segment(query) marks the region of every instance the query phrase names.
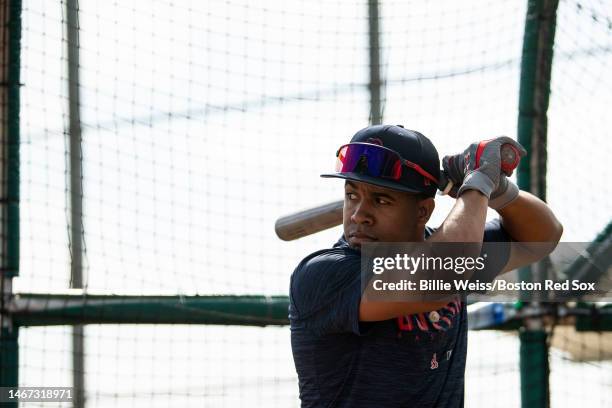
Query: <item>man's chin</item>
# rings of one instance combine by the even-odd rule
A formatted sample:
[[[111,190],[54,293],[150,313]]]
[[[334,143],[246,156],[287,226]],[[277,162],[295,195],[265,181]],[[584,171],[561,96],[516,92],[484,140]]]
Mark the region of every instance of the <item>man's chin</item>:
[[[348,242],[350,247],[354,249],[360,249],[363,243],[374,242],[377,240],[373,238],[359,237],[351,237],[347,240]]]

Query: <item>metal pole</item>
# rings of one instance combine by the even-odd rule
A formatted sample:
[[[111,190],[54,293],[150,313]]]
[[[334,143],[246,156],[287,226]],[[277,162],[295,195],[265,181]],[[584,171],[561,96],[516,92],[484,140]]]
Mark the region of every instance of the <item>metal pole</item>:
[[[71,288],[83,288],[82,265],[82,158],[80,108],[79,55],[79,24],[78,11],[79,7],[78,0],[66,0],[66,19],[68,66],[69,122],[69,127],[70,189],[71,216],[70,235],[72,261],[71,262]],[[72,335],[73,357],[73,375],[74,397],[73,407],[78,408],[83,408],[85,403],[84,392],[84,331],[83,325],[74,325]]]
[[[65,325],[79,323],[88,324],[190,324],[254,326],[285,325],[289,323],[287,315],[289,300],[287,296],[237,295],[201,295],[195,296],[173,295],[98,295],[86,293],[82,290],[72,289],[64,293],[46,294],[32,294],[24,293],[16,294],[9,306],[16,325],[35,326]]]
[[[382,124],[381,98],[381,88],[382,84],[380,70],[380,45],[379,22],[379,4],[378,0],[369,0],[368,8],[369,14],[369,37],[370,79],[369,85],[370,97],[370,112],[371,124]]]
[[[528,0],[522,56],[519,100],[518,139],[528,150],[527,156],[519,165],[517,177],[519,187],[523,190],[529,191],[545,201],[546,195],[547,140],[547,113],[549,102],[552,62],[558,0]],[[521,401],[523,408],[549,407],[550,403],[549,386],[548,335],[540,318],[530,318],[525,320],[519,334],[520,342]],[[527,279],[530,273],[546,274],[548,263],[546,259],[531,268],[523,268],[520,272],[521,279]],[[526,307],[538,307],[537,302]]]
[[[19,352],[18,341],[18,328],[13,319],[8,307],[13,298],[12,287],[12,279],[19,274],[19,147],[20,71],[21,7],[21,0],[0,0],[0,184],[0,334],[0,387],[14,387],[18,385]],[[17,403],[7,403],[6,406],[17,407]]]

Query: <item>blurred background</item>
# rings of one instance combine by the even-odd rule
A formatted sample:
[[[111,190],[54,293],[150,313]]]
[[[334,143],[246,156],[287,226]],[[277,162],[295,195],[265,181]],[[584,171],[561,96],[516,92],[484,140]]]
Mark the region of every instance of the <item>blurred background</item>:
[[[186,324],[181,315],[195,312],[180,300],[212,295],[254,295],[263,306],[272,298],[285,308],[290,275],[299,261],[310,252],[330,246],[342,235],[339,227],[289,243],[277,239],[273,227],[278,216],[342,198],[342,181],[319,179],[319,174],[333,170],[336,149],[360,129],[372,123],[401,124],[429,136],[442,156],[462,151],[471,142],[504,134],[530,143],[531,161],[522,166],[523,185],[545,198],[564,226],[563,242],[589,242],[606,233],[612,211],[610,172],[612,114],[612,2],[603,0],[521,1],[282,1],[108,1],[2,0],[4,85],[10,92],[3,101],[3,190],[17,187],[18,206],[3,212],[3,299],[21,298],[22,316],[41,309],[45,318],[25,320],[13,331],[7,313],[3,322],[3,385],[15,380],[22,386],[79,386],[85,397],[74,406],[299,407],[297,380],[285,320],[257,320],[252,324]],[[521,382],[521,341],[517,330],[470,331],[466,382],[466,407],[544,406],[541,401],[526,406],[525,395],[545,394],[551,407],[612,406],[612,340],[601,327],[578,333],[572,325],[544,328],[548,365],[545,369],[548,384],[525,389]],[[154,317],[118,324],[115,317],[86,318],[88,324],[73,326],[75,316],[85,316],[90,295],[174,296],[172,324],[154,324]],[[449,197],[438,197],[430,226],[439,226],[454,202]],[[83,299],[74,315],[65,308],[75,297]],[[56,307],[61,311],[52,322],[43,311]],[[259,315],[247,304],[245,314]]]

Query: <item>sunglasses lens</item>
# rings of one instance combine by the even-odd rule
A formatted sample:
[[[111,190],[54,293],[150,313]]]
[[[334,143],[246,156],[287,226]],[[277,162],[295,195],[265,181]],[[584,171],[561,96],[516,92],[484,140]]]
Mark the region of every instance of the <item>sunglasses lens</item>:
[[[350,144],[342,147],[338,153],[336,165],[336,172],[342,173],[353,172],[365,174],[375,177],[380,177],[398,180],[401,176],[402,164],[400,158],[393,152],[375,145],[361,144]]]
[[[346,172],[350,171],[345,169],[354,167],[353,158],[347,156],[348,151],[350,146],[346,145],[342,147],[338,152],[336,164],[336,172]]]

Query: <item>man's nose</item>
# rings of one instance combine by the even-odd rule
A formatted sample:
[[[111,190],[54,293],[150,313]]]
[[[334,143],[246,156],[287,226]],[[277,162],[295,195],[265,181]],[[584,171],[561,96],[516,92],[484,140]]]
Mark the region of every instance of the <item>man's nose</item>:
[[[365,200],[361,200],[354,208],[352,211],[351,220],[353,223],[360,224],[373,224],[373,218],[372,209],[370,205]]]

